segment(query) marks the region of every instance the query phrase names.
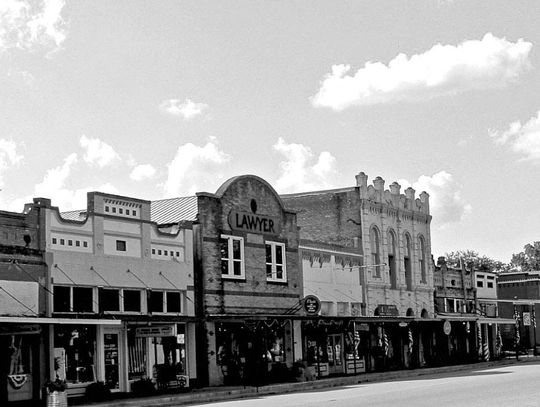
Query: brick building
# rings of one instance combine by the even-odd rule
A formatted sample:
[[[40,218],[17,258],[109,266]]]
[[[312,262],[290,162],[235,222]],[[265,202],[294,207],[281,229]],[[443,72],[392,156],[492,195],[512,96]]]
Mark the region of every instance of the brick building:
[[[515,328],[519,330],[519,340],[516,347],[521,350],[530,350],[536,352],[540,339],[540,332],[536,322],[536,317],[540,311],[540,271],[523,271],[519,272],[500,273],[497,277],[498,310],[500,317],[517,319],[517,323],[513,326],[507,325],[503,331],[503,338],[504,344],[507,349],[512,349],[516,346]]]
[[[364,287],[361,307],[364,317],[375,317],[370,320],[369,357],[368,364],[375,368],[387,368],[426,364],[426,354],[431,346],[428,335],[421,334],[429,328],[428,322],[434,315],[433,288],[433,273],[431,261],[431,247],[429,197],[424,191],[417,199],[413,188],[407,188],[404,195],[400,193],[401,186],[394,182],[387,191],[384,187],[385,181],[379,177],[375,178],[372,186],[367,184],[368,177],[363,173],[356,175],[356,186],[324,191],[318,191],[281,195],[286,206],[297,211],[301,242],[319,242],[341,246],[358,252],[364,262],[357,272]],[[417,344],[412,353],[413,343]]]
[[[47,367],[48,325],[45,317],[47,300],[46,282],[47,272],[44,255],[44,239],[40,227],[41,212],[39,206],[24,213],[0,211],[0,404],[5,405],[10,402],[32,401],[37,404],[41,396],[41,387],[45,380]]]
[[[197,221],[193,224],[195,263],[196,312],[199,319],[199,328],[197,333],[199,378],[200,383],[214,385],[233,383],[253,384],[284,379],[279,377],[297,358],[301,358],[301,340],[300,321],[295,319],[302,296],[302,279],[298,250],[299,239],[295,213],[285,208],[280,197],[267,182],[255,176],[245,175],[230,179],[221,186],[216,193],[199,192],[195,198],[178,198],[161,201],[161,212],[169,214],[161,222],[182,223],[190,213]]]

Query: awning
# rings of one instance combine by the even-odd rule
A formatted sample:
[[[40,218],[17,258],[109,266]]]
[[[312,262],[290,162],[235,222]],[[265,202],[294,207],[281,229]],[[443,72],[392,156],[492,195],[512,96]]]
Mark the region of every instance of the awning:
[[[94,325],[113,325],[115,326],[123,324],[121,320],[107,319],[93,319],[63,318],[32,317],[7,317],[3,316],[5,317],[0,317],[0,323],[34,324],[71,324]]]
[[[484,324],[506,324],[515,325],[515,319],[509,318],[479,318],[477,323]]]

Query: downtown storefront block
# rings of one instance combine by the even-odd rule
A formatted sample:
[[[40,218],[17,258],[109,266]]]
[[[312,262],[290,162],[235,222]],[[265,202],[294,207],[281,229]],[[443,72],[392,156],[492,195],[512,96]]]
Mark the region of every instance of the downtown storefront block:
[[[138,381],[149,379],[159,388],[177,387],[189,385],[190,380],[196,380],[192,240],[191,228],[160,229],[151,219],[151,206],[149,201],[101,193],[88,193],[88,204],[85,210],[62,213],[46,199],[39,199],[41,210],[45,212],[46,255],[49,268],[48,290],[50,294],[47,311],[53,322],[49,331],[49,378],[67,380],[69,396],[83,396],[90,384],[102,381],[111,392],[129,392]]]

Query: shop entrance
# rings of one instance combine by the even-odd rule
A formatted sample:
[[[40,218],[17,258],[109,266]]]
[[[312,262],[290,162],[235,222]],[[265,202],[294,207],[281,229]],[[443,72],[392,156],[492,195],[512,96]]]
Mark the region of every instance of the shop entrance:
[[[343,373],[343,334],[328,334],[327,348],[329,368],[329,373],[334,374]]]
[[[122,356],[120,351],[121,347],[121,331],[116,329],[105,329],[103,333],[103,357],[104,375],[105,383],[112,392],[125,390],[124,388],[121,373],[126,369],[122,368],[123,364]]]

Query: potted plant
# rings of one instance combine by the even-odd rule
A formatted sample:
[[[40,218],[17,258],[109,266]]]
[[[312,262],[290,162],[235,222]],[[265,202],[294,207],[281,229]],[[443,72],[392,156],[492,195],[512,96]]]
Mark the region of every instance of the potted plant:
[[[48,381],[43,385],[46,391],[46,395],[47,407],[67,407],[67,385],[66,381],[61,379],[57,377],[54,381]]]

